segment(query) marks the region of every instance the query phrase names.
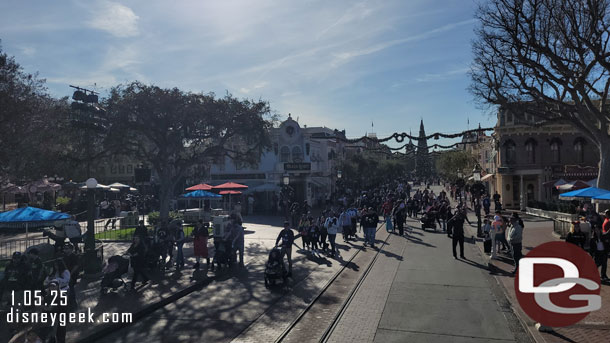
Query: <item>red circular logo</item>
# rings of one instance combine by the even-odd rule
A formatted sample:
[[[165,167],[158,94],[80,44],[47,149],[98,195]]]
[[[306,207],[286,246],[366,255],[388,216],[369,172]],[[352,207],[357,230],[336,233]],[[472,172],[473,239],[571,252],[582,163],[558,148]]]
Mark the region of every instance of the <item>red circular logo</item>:
[[[574,324],[582,320],[592,311],[598,310],[601,306],[601,299],[599,295],[601,290],[600,277],[597,267],[591,256],[578,246],[563,242],[548,242],[536,247],[520,260],[518,271],[514,281],[516,296],[524,312],[534,320],[546,326],[555,327],[562,327]]]

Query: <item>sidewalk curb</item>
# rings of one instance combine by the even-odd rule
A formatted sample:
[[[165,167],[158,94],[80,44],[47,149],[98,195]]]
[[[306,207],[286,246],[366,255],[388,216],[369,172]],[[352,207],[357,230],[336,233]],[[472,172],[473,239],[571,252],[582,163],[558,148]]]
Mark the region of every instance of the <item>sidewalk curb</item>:
[[[518,309],[518,305],[513,303],[510,294],[508,290],[503,283],[497,276],[490,273],[489,275],[493,277],[497,284],[501,289],[506,299],[510,304],[510,308],[513,313],[520,323],[524,330],[532,340],[533,342],[540,343],[546,343],[546,341],[534,327],[530,327],[525,319],[525,315],[519,307]],[[489,258],[483,249],[483,245],[477,244],[476,238],[473,244],[476,246],[482,258],[488,262],[488,271],[490,262]],[[468,228],[472,236],[473,232],[473,228],[469,227]],[[476,235],[476,228],[474,228],[475,232]]]

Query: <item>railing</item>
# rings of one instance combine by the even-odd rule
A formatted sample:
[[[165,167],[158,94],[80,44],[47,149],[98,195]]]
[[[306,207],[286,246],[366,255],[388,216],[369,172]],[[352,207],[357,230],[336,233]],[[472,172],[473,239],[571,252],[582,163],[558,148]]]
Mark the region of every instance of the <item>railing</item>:
[[[16,241],[4,242],[0,243],[0,272],[3,272],[5,266],[12,258],[12,254],[17,251],[24,253],[26,249],[26,240],[14,240]],[[99,240],[95,240],[95,245],[96,255],[99,260],[103,262],[104,260],[104,246],[103,242]],[[27,247],[30,247],[34,245],[45,243],[50,243],[49,238],[45,238],[33,239],[28,239]],[[42,262],[46,266],[52,266],[52,263],[58,258],[51,258]],[[32,241],[37,241],[37,243],[32,243]],[[79,254],[83,254],[82,250]]]
[[[5,242],[0,242],[0,260],[5,259],[11,259],[14,252],[20,252],[24,253],[27,248],[36,245],[46,243],[50,243],[50,239],[47,237],[42,238],[34,238],[25,240],[25,239],[14,240]]]
[[[95,236],[96,240],[105,241],[103,240],[114,241],[132,241],[137,225],[121,226],[118,219],[113,227],[112,222],[108,223],[108,219],[103,220],[96,220],[94,228]],[[192,233],[193,225],[187,225],[189,224],[183,226],[184,233],[187,237]],[[154,230],[153,226],[149,225],[147,226],[148,236],[154,236]]]

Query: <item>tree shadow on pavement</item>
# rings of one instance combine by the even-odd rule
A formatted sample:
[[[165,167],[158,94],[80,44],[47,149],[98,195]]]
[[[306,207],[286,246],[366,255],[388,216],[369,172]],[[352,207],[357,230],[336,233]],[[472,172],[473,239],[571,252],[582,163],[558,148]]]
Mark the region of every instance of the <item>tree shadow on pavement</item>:
[[[422,240],[416,237],[410,236],[412,235],[407,235],[406,238],[408,240],[412,243],[416,244],[421,245],[432,248],[436,248],[436,246],[432,244],[425,242]]]
[[[467,258],[460,258],[459,261],[470,265],[484,270],[489,270],[488,266],[481,264],[475,261],[471,260]]]

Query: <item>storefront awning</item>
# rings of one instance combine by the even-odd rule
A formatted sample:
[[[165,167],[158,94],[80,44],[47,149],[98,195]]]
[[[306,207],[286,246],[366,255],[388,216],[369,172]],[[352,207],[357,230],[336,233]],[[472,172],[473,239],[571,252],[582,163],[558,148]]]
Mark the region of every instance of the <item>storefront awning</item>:
[[[493,178],[494,174],[488,174],[484,176],[481,179],[481,181],[486,181],[492,178]]]

